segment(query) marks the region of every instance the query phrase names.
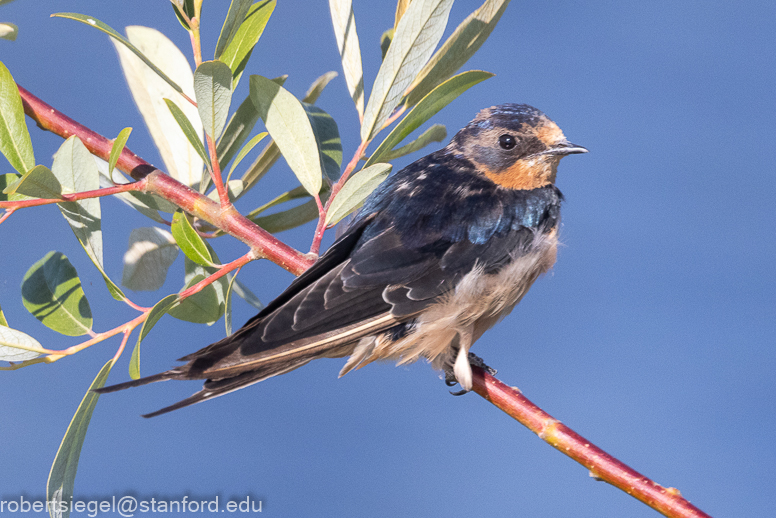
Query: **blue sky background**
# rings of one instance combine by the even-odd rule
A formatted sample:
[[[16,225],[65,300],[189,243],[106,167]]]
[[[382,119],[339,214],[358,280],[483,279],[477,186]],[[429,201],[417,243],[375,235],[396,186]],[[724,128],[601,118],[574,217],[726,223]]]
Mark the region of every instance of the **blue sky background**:
[[[659,483],[679,488],[688,499],[713,516],[771,516],[776,514],[776,379],[776,218],[775,213],[776,3],[660,1],[652,2],[512,2],[493,35],[466,67],[493,71],[497,76],[469,90],[435,118],[453,133],[484,107],[506,102],[524,102],[542,109],[590,154],[564,159],[557,180],[564,195],[562,248],[554,271],[540,280],[510,317],[483,337],[473,349],[499,371],[499,377],[585,437]],[[84,446],[75,490],[78,498],[141,497],[261,498],[268,516],[422,516],[653,517],[657,513],[601,482],[476,395],[454,398],[430,366],[373,365],[337,380],[342,360],[324,360],[232,395],[149,421],[138,417],[197,391],[199,383],[168,383],[101,397]],[[189,41],[166,1],[18,1],[0,8],[0,19],[20,25],[17,42],[0,41],[0,57],[19,83],[47,102],[111,139],[125,126],[135,127],[128,146],[153,163],[161,162],[125,85],[113,46],[103,34],[75,22],[47,17],[52,12],[75,11],[93,15],[121,31],[125,25],[147,25],[164,31],[189,55]],[[116,338],[56,364],[0,373],[0,498],[43,498],[48,471],[68,423],[93,378],[119,345]],[[19,211],[0,227],[0,303],[11,325],[32,335],[49,348],[63,348],[80,342],[45,329],[22,307],[19,286],[28,267],[53,248],[66,254],[80,273],[94,313],[97,332],[113,328],[137,314],[112,298],[55,207]],[[322,72],[341,70],[326,1],[280,0],[247,70],[267,77],[289,74],[286,87],[299,97]],[[144,343],[142,373],[149,374],[171,367],[175,359],[224,336],[223,324],[196,326],[165,317]],[[354,2],[368,89],[379,67],[379,37],[393,22],[394,2]],[[116,200],[102,202],[106,271],[117,280],[130,229],[152,224]],[[318,104],[338,121],[347,161],[358,144],[357,116],[341,76],[326,89]],[[240,276],[265,302],[281,292],[293,277],[271,263],[252,263]],[[283,162],[239,206],[246,212],[296,184]],[[211,56],[228,2],[205,3],[204,54]],[[37,161],[49,165],[61,139],[31,126]],[[180,256],[163,291],[133,294],[134,301],[147,305],[180,288],[184,261]],[[215,245],[222,260],[238,258],[246,247],[222,237]],[[312,225],[280,235],[299,249],[309,248]],[[452,10],[448,33],[481,2],[459,1]],[[109,382],[127,381],[128,352],[112,372]],[[236,298],[235,324],[252,317],[253,309]],[[246,96],[247,80],[235,98]]]

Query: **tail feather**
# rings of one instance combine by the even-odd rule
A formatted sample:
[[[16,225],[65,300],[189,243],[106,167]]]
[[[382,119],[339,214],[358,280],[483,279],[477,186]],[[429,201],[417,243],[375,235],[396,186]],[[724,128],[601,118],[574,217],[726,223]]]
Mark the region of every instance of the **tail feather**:
[[[166,371],[157,374],[126,382],[95,389],[91,390],[94,392],[100,394],[110,393],[144,385],[161,381],[166,381],[175,378],[175,371]]]

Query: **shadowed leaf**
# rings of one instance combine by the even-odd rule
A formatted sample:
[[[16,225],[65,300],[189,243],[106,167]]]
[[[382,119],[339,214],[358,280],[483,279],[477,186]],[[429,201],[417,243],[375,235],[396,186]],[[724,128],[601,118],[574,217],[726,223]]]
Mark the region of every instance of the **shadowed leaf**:
[[[68,336],[80,336],[88,333],[93,323],[91,311],[75,269],[66,257],[59,252],[51,251],[28,270],[23,279],[22,286],[22,302],[29,312],[50,329]]]
[[[177,305],[171,308],[168,313],[175,318],[189,322],[211,324],[218,320],[225,310],[225,296],[228,283],[225,275],[203,288],[199,292],[184,299]],[[185,264],[186,273],[184,290],[189,288],[200,282],[216,271],[216,268],[207,268],[186,259]],[[216,262],[218,257],[214,256]]]
[[[129,376],[133,379],[138,379],[140,376],[140,344],[142,341],[161,318],[177,302],[178,294],[171,294],[156,303],[150,311],[148,316],[143,324],[137,341],[131,355],[129,367]]]
[[[406,145],[388,152],[382,159],[386,161],[390,161],[395,159],[415,152],[434,142],[442,142],[447,136],[447,132],[445,126],[440,124],[435,124],[422,133],[419,137]]]
[[[4,22],[6,23],[0,23],[0,38],[5,39],[11,41],[15,41],[17,37],[18,33],[18,28],[15,24]]]
[[[226,123],[230,107],[232,90],[232,77],[230,67],[219,61],[208,61],[200,64],[194,74],[194,87],[199,115],[207,134],[216,139],[221,133]]]
[[[121,284],[135,291],[155,291],[163,285],[169,268],[178,255],[178,247],[172,235],[167,231],[153,227],[140,227],[132,230],[129,240],[128,249],[123,258],[124,266]]]
[[[343,155],[340,136],[336,122],[330,115],[320,108],[311,104],[303,103],[304,108],[310,120],[319,150],[321,159],[321,166],[324,173],[331,182],[336,182],[340,175],[341,164]]]
[[[355,104],[360,120],[364,115],[364,89],[363,72],[360,46],[356,29],[355,20],[352,8],[352,0],[329,0],[329,4],[337,45],[341,59],[344,75],[349,93]]]
[[[6,187],[3,191],[4,194],[12,195],[17,194],[36,198],[53,199],[62,199],[62,187],[56,176],[46,167],[42,165],[37,165],[12,184]]]

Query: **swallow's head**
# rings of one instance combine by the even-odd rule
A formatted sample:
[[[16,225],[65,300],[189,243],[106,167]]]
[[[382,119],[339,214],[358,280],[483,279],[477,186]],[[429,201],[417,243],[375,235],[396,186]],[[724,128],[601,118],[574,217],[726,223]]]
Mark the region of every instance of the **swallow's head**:
[[[449,151],[472,162],[480,172],[496,184],[513,189],[534,189],[554,182],[558,164],[561,158],[569,154],[586,153],[587,149],[570,143],[558,126],[542,112],[526,104],[504,104],[482,110],[470,123],[456,134],[448,147]]]

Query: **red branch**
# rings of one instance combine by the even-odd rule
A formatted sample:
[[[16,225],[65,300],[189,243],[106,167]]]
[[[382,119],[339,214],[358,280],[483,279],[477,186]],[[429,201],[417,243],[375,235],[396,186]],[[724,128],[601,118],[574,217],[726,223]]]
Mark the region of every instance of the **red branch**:
[[[243,216],[231,206],[223,208],[216,202],[181,183],[154,167],[125,147],[118,160],[117,167],[137,180],[146,180],[145,191],[158,195],[172,202],[191,214],[236,237],[250,246],[261,257],[267,258],[296,275],[307,269],[313,262],[310,258],[285,244]],[[40,128],[66,138],[76,134],[92,154],[107,160],[112,147],[112,141],[73,120],[39,99],[20,86],[19,91],[23,102],[25,113],[37,123]]]
[[[670,518],[711,518],[693,506],[675,488],[664,488],[625,465],[580,436],[529,401],[518,391],[507,386],[480,368],[473,367],[473,390],[481,396],[534,432],[551,445],[589,469],[592,475],[619,488]],[[314,262],[310,258],[287,246],[237,212],[233,207],[222,208],[218,203],[184,185],[152,166],[125,147],[116,166],[137,180],[146,180],[145,191],[159,195],[249,245],[257,256],[264,256],[298,276]],[[74,134],[79,136],[90,152],[106,160],[112,147],[112,142],[57,111],[19,86],[26,114],[36,121],[41,128],[66,138]],[[329,201],[321,214],[322,219],[329,205],[353,170],[368,142],[360,146],[339,182],[334,185]],[[228,265],[229,270],[237,267],[252,258],[250,253]],[[319,243],[322,232],[314,238]],[[2,219],[7,217],[13,209],[9,209]],[[218,274],[226,274],[225,269]]]
[[[637,472],[599,448],[542,410],[524,396],[517,390],[506,385],[479,367],[472,366],[473,374],[473,390],[487,400],[525,426],[549,444],[589,469],[591,476],[611,484],[670,518],[712,518],[682,497],[677,489],[663,487]]]

